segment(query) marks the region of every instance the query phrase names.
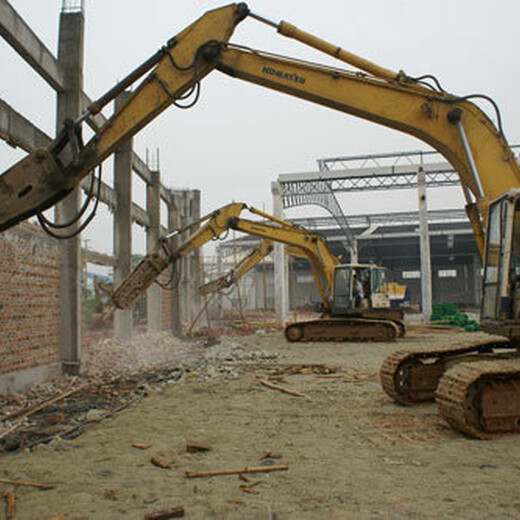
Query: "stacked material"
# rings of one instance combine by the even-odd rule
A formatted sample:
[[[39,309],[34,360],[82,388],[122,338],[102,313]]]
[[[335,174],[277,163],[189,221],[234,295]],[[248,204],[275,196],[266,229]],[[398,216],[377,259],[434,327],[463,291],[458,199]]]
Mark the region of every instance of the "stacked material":
[[[457,312],[455,304],[451,303],[434,303],[432,306],[431,322],[437,324],[463,328],[467,332],[481,331],[480,325],[474,320],[470,320],[467,314]]]

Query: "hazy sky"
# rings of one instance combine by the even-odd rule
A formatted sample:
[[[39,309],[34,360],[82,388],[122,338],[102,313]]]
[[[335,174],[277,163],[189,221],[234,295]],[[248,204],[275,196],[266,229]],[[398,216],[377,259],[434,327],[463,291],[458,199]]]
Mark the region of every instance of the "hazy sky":
[[[172,107],[140,133],[135,142],[136,151],[144,157],[146,149],[159,150],[163,183],[171,187],[197,188],[202,191],[204,213],[236,199],[271,211],[270,183],[280,174],[316,170],[316,159],[331,156],[419,149],[427,149],[426,145],[410,137],[343,114],[233,79],[215,72],[203,81],[201,100],[192,110],[182,111]],[[456,94],[484,93],[494,98],[501,107],[505,131],[510,143],[520,143],[520,71],[517,47],[520,4],[517,0],[436,0],[367,0],[360,2],[333,0],[260,0],[248,4],[251,10],[275,21],[286,20],[307,31],[394,70],[401,69],[413,76],[431,73],[438,77],[446,90]],[[151,0],[142,3],[117,0],[86,0],[85,89],[92,99],[101,95],[178,32],[208,10],[225,4],[213,1]],[[4,41],[0,39],[0,97],[51,135],[54,134],[55,94]],[[238,27],[231,41],[260,49],[329,64],[342,65],[279,35],[272,29],[249,18]],[[61,0],[9,0],[51,51],[55,51]],[[396,193],[391,196],[350,197],[344,208],[345,213],[403,210],[416,207],[414,194]],[[111,238],[103,214],[88,233],[97,249],[111,251]],[[23,155],[0,141],[0,170],[4,170]],[[453,206],[460,199],[431,194],[431,207]],[[141,190],[136,184],[136,198],[141,204],[145,201]],[[143,248],[138,232],[136,250]]]

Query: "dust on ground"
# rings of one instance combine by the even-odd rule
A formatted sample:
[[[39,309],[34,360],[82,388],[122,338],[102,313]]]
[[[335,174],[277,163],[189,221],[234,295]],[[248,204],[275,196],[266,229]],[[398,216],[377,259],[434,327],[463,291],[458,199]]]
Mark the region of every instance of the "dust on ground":
[[[0,457],[0,478],[54,484],[54,489],[43,491],[29,487],[16,487],[16,519],[49,519],[61,513],[63,519],[142,519],[147,514],[183,505],[188,519],[239,519],[450,518],[463,519],[520,517],[520,449],[516,435],[488,441],[472,440],[449,429],[437,415],[434,403],[409,408],[395,405],[382,391],[377,376],[381,361],[396,348],[429,348],[483,338],[483,334],[417,331],[398,343],[342,343],[288,344],[281,333],[257,333],[253,335],[222,337],[220,344],[206,347],[196,363],[184,366],[182,378],[159,379],[147,387],[145,397],[100,422],[88,425],[81,436],[67,440],[56,436],[51,442]],[[287,464],[289,470],[247,475],[249,483],[235,475],[188,479],[184,472],[244,468],[244,467]],[[301,393],[306,397],[289,396],[260,384],[264,379]],[[209,451],[189,453],[186,446],[195,443],[211,447]],[[1,483],[0,492],[11,488]]]

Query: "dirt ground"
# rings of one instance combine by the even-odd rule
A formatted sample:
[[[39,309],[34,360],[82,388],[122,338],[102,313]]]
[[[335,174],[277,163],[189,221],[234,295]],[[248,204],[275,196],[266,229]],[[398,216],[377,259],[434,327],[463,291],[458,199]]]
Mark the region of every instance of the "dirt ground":
[[[479,338],[482,333],[413,333],[397,344],[334,343],[312,344],[287,344],[280,333],[257,333],[252,335],[223,337],[220,344],[206,348],[206,360],[176,381],[164,381],[150,388],[146,397],[101,423],[91,425],[82,436],[72,440],[55,439],[49,444],[0,458],[0,478],[54,484],[56,488],[44,491],[29,487],[16,487],[16,519],[143,519],[144,515],[183,505],[188,519],[255,519],[446,518],[463,519],[520,517],[520,448],[517,437],[509,436],[489,441],[473,440],[450,430],[437,416],[434,403],[413,407],[397,407],[381,390],[377,374],[383,358],[397,348],[429,347]],[[289,469],[248,476],[250,483],[234,475],[189,479],[184,472],[229,469],[285,463]],[[283,374],[284,369],[296,364],[325,364],[338,370],[330,374],[311,373]],[[260,381],[269,377],[276,384],[304,393],[306,397],[294,397],[263,386]],[[208,452],[187,453],[188,443],[202,443],[212,448]],[[152,458],[168,464],[169,468],[158,467],[151,462]],[[11,488],[0,483],[0,493]],[[5,513],[1,503],[0,519]]]

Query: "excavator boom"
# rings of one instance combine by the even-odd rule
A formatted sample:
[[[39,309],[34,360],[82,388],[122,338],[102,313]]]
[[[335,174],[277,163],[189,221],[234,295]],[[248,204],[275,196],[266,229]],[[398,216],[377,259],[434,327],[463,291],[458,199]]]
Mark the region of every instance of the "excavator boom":
[[[75,121],[67,121],[65,126],[49,149],[38,149],[0,176],[0,232],[33,215],[48,208],[66,196],[94,168],[118,149],[121,144],[140,130],[172,104],[177,104],[191,92],[196,92],[200,81],[215,68],[215,64],[202,58],[204,48],[211,41],[228,42],[237,24],[247,16],[249,8],[243,3],[230,5],[210,11],[170,40],[162,49],[108,93],[94,103]],[[152,69],[131,95],[128,101],[107,122],[85,146],[82,142],[80,122],[98,112],[121,92],[151,68]]]

